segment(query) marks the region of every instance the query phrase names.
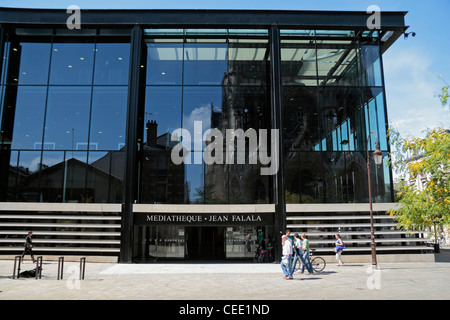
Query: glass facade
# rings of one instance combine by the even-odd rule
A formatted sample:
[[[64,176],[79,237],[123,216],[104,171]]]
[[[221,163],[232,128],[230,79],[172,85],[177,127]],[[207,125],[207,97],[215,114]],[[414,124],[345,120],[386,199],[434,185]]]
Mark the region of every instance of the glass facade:
[[[143,144],[140,165],[139,203],[172,204],[242,204],[273,203],[271,177],[259,176],[259,166],[252,164],[229,164],[224,159],[223,164],[207,164],[204,160],[204,152],[206,145],[204,137],[209,130],[217,128],[225,138],[227,130],[249,130],[270,129],[270,93],[268,87],[268,30],[262,30],[192,29],[145,29],[146,58],[145,109],[140,125],[145,127],[141,140]],[[178,143],[170,140],[171,133],[178,128],[188,131],[191,137],[190,142],[183,141],[183,145],[190,151],[188,155],[190,163],[174,165],[171,159],[172,149]],[[200,137],[201,143],[195,143],[195,137]],[[223,149],[225,159],[226,144],[224,140]],[[233,150],[237,154],[237,145]]]
[[[100,30],[89,30],[82,35],[63,36],[61,30],[42,30],[40,35],[30,36],[27,30],[19,29],[5,40],[1,81],[2,105],[2,161],[1,196],[4,201],[77,202],[121,202],[121,198],[126,124],[130,43],[130,38],[100,36]],[[273,177],[259,175],[260,165],[252,163],[205,164],[205,135],[212,129],[218,129],[225,138],[227,130],[271,130],[270,57],[268,31],[264,29],[144,29],[144,58],[140,67],[144,71],[144,106],[138,115],[138,162],[139,168],[138,203],[173,204],[250,204],[273,203]],[[367,202],[366,149],[375,150],[376,140],[387,157],[386,112],[381,69],[379,40],[376,32],[365,36],[356,36],[354,31],[332,30],[282,30],[280,34],[281,72],[283,123],[282,131],[286,199],[287,203]],[[374,201],[391,202],[390,171],[386,160],[382,168],[372,167],[375,194]],[[171,141],[171,134],[178,129],[188,130],[192,139],[183,141],[190,163],[174,164],[171,158],[173,148],[180,141]],[[237,144],[233,144],[234,157],[238,156]],[[226,158],[227,145],[224,140],[222,149]],[[194,143],[195,137],[200,137],[201,143]],[[243,157],[248,160],[247,148]],[[76,182],[71,174],[76,171]]]
[[[386,134],[386,122],[381,72],[380,51],[377,34],[373,34],[369,37],[356,37],[354,31],[332,30],[281,30],[281,50],[283,110],[283,127],[286,203],[368,203],[367,162],[367,147],[372,152],[376,147],[377,140],[386,157],[382,167],[378,168],[372,163],[371,171],[375,202],[392,202],[391,193],[390,171],[387,161],[388,146]]]
[[[101,37],[98,30],[65,34],[63,30],[18,29],[7,34],[3,49],[1,123],[1,156],[0,197],[2,201],[37,202],[63,202],[110,203],[121,202],[124,166],[124,155],[129,63],[130,48],[129,37]]]
[[[374,202],[392,202],[391,173],[387,159],[389,148],[379,32],[360,32],[352,30],[293,30],[280,28],[274,39],[273,29],[190,29],[188,26],[176,29],[142,28],[139,39],[135,39],[136,29],[3,29],[1,78],[0,78],[1,154],[0,154],[0,202],[122,203],[122,219],[133,217],[133,205],[213,205],[237,208],[237,212],[248,214],[238,219],[254,219],[258,212],[239,211],[245,205],[310,204],[311,203],[368,203],[367,150],[370,156],[378,143],[385,156],[382,167],[376,167],[371,160],[372,192]],[[270,215],[264,224],[257,222],[192,225],[177,223],[156,224],[134,223],[121,239],[128,237],[134,258],[147,259],[254,259],[257,248],[266,248],[276,241],[281,213],[268,210]],[[282,147],[280,157],[285,165],[273,175],[263,175],[261,169],[269,166],[258,158],[255,162],[256,149],[251,149],[253,137],[258,137],[258,150],[277,156],[269,145],[268,150],[263,150],[261,132],[266,132],[269,144],[272,130],[278,130]],[[284,199],[278,199],[278,181],[283,181]],[[275,113],[281,111],[282,123],[277,123]],[[184,160],[181,163],[174,161],[174,155]],[[223,161],[210,162],[208,156]],[[132,175],[126,170],[134,166]],[[140,59],[134,50],[140,49]]]

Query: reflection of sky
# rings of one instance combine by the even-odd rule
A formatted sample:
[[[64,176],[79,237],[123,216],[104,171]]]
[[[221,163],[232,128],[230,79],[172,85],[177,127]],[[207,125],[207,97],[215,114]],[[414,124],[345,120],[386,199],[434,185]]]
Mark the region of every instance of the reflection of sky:
[[[128,84],[129,44],[118,43],[114,44],[108,43],[23,43],[12,48],[11,55],[20,54],[20,72],[15,80],[19,84],[15,109],[12,149],[20,149],[37,150],[43,147],[44,150],[87,150],[90,130],[91,150],[118,150],[124,146],[127,97],[127,86],[97,86],[91,87],[92,83],[106,85]],[[48,75],[50,73],[50,84],[59,85],[46,87]],[[44,131],[44,144],[42,147],[42,135]],[[87,86],[72,86],[81,84]],[[92,72],[95,64],[95,73]]]
[[[192,164],[185,164],[185,180],[188,184],[189,190],[189,199],[192,204],[198,200],[202,201],[202,199],[204,188],[204,183],[203,178],[204,174],[203,169],[203,164],[194,164],[192,161]],[[192,155],[193,157],[196,155]],[[200,195],[199,193],[200,190]]]
[[[216,86],[211,87],[187,87],[184,89],[183,106],[183,128],[188,130],[191,136],[191,146],[184,146],[194,151],[194,138],[200,133],[203,141],[203,136],[206,130],[211,129],[211,110],[217,111],[222,109],[222,87]],[[194,132],[194,121],[200,121],[202,125],[202,132]],[[204,141],[202,143],[202,151],[205,147]]]

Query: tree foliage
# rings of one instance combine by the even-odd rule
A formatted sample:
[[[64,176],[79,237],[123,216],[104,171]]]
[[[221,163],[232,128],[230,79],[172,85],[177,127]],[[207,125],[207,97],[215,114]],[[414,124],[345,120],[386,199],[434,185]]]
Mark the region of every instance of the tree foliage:
[[[399,186],[398,199],[399,206],[398,209],[389,211],[398,223],[399,228],[407,230],[423,230],[434,226],[437,231],[437,226],[450,223],[450,131],[445,129],[439,128],[433,130],[429,130],[424,138],[403,139],[395,129],[390,128],[390,138],[393,145],[397,147],[401,147],[401,150],[397,150],[395,157],[391,157],[393,166],[402,171],[406,172],[410,180],[415,181],[419,179],[424,182],[422,188],[418,188],[415,184],[404,184]]]

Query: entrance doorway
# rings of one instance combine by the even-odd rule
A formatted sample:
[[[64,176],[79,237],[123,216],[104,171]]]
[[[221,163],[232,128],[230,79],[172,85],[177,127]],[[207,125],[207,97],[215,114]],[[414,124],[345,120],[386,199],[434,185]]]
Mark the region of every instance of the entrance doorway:
[[[186,249],[185,256],[187,260],[220,259],[225,259],[225,227],[185,227],[185,233]]]

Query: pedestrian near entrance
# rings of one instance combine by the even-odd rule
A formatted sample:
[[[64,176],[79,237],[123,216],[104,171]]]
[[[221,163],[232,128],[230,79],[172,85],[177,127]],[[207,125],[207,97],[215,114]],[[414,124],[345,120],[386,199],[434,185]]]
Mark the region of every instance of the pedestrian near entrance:
[[[291,242],[292,248],[293,252],[292,250],[292,255],[294,255],[294,244],[295,240],[293,236],[290,235],[290,229],[286,229],[285,236],[286,234],[287,239]]]
[[[310,254],[309,241],[306,237],[305,233],[302,233],[301,235],[302,243],[303,257],[304,263],[301,268],[301,273],[303,273],[306,265],[306,267],[308,271],[310,275],[311,273],[312,275],[313,271],[312,265],[310,259]]]
[[[341,255],[345,246],[342,240],[341,239],[340,234],[337,234],[335,235],[336,239],[336,250],[335,248],[336,254],[336,258],[338,261],[338,266],[342,266],[343,264],[342,258]]]
[[[34,256],[32,250],[33,246],[32,241],[33,232],[30,231],[26,237],[25,239],[25,243],[24,245],[25,247],[21,257],[22,257],[22,261],[25,255],[26,254],[30,254],[32,259],[33,263],[35,262]]]
[[[292,257],[292,245],[291,241],[289,241],[286,235],[282,235],[282,256],[281,267],[284,274],[286,280],[291,280],[293,279],[291,263]]]
[[[292,273],[294,273],[296,264],[299,259],[303,267],[304,263],[305,264],[303,257],[302,242],[299,235],[295,233],[294,237],[295,241],[294,242],[294,257],[292,265]]]

